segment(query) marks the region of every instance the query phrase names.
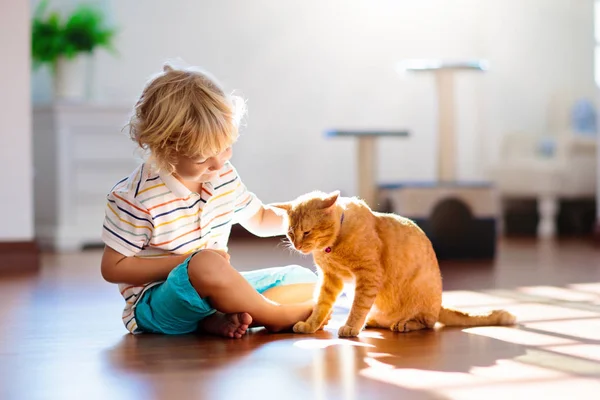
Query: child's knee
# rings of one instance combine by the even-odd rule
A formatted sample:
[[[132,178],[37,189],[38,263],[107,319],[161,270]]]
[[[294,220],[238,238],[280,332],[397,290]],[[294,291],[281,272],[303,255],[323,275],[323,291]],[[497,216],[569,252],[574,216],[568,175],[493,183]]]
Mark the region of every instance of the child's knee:
[[[205,292],[208,293],[211,289],[222,286],[227,283],[227,269],[232,268],[228,261],[222,255],[209,250],[196,253],[190,260],[188,264],[188,276],[192,285],[201,295]]]
[[[316,283],[318,279],[316,273],[307,268],[297,265],[292,265],[287,267],[286,268],[282,283],[285,284],[293,284],[312,283]]]

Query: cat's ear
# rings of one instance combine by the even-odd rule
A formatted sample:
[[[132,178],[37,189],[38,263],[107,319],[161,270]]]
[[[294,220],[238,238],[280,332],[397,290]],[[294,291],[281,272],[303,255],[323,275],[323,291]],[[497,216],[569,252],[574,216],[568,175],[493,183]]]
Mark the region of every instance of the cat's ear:
[[[325,197],[322,202],[322,208],[325,209],[332,208],[330,207],[334,206],[340,194],[340,192],[338,191],[334,191]]]
[[[288,212],[292,209],[292,207],[291,203],[271,203],[270,206],[273,207],[277,208],[282,209]]]

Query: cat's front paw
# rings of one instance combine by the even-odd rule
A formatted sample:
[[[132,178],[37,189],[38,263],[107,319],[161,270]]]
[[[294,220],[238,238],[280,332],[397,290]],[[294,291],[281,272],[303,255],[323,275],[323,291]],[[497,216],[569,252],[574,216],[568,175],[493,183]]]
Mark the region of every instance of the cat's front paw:
[[[317,330],[320,331],[320,330],[324,330],[325,326],[330,322],[332,314],[332,311],[330,311],[327,316],[326,318],[321,324]]]
[[[293,331],[296,333],[315,333],[317,329],[312,327],[311,325],[306,322],[302,321],[296,323],[293,327]]]
[[[339,337],[356,337],[360,334],[360,329],[346,325],[344,325],[339,329],[338,334]]]

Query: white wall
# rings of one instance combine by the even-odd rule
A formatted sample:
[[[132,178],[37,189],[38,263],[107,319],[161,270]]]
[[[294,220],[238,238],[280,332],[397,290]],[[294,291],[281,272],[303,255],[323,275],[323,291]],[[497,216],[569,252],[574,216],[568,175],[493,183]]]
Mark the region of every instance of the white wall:
[[[2,213],[0,220],[0,241],[12,241],[31,240],[33,236],[33,211],[31,137],[30,84],[30,44],[29,3],[19,0],[1,0],[0,5],[0,49],[2,53],[0,64],[0,171],[2,171],[2,188],[0,192],[0,209]]]
[[[487,58],[491,64],[490,73],[466,73],[458,78],[459,172],[460,179],[485,179],[485,166],[495,159],[501,134],[514,129],[533,133],[556,132],[567,127],[570,100],[593,94],[593,41],[592,0],[413,0],[393,1],[339,0],[291,2],[276,2],[267,0],[214,2],[181,0],[140,2],[108,0],[100,2],[122,28],[117,45],[120,55],[116,58],[104,53],[98,54],[93,89],[97,100],[133,103],[147,77],[158,70],[165,59],[180,56],[189,63],[203,66],[222,79],[228,89],[237,89],[248,99],[249,117],[233,158],[248,186],[266,201],[284,200],[313,189],[329,190],[339,188],[347,194],[355,194],[355,145],[351,139],[324,139],[323,132],[331,127],[410,129],[411,138],[381,140],[380,180],[435,180],[436,123],[434,82],[430,76],[399,77],[393,67],[402,58],[442,57],[451,58]],[[36,99],[44,99],[44,86],[40,83],[33,92]]]

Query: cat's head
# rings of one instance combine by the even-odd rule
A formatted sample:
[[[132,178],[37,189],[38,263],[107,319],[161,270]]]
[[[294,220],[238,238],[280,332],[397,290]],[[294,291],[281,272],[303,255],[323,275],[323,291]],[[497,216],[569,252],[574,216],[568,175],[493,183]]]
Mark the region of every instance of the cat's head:
[[[273,206],[286,210],[289,217],[289,229],[286,236],[293,245],[295,249],[303,253],[307,254],[316,250],[321,250],[332,245],[338,235],[340,226],[339,216],[336,210],[336,203],[340,194],[338,190],[329,194],[317,191],[303,195],[292,202],[273,204]]]

